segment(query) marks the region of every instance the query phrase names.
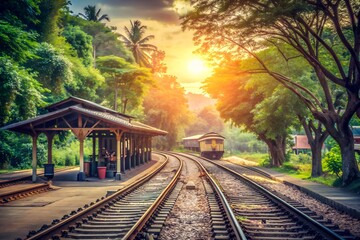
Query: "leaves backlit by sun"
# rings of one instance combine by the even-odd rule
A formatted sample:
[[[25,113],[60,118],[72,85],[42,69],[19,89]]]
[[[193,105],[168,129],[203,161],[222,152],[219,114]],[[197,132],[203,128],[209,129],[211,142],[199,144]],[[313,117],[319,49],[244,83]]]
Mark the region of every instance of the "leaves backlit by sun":
[[[186,14],[190,11],[193,10],[193,9],[190,4],[189,1],[179,0],[175,0],[173,4],[173,9],[181,16],[185,15]]]
[[[188,66],[188,70],[191,74],[196,75],[204,74],[208,72],[209,70],[207,66],[206,65],[203,60],[199,59],[193,59],[189,61]]]

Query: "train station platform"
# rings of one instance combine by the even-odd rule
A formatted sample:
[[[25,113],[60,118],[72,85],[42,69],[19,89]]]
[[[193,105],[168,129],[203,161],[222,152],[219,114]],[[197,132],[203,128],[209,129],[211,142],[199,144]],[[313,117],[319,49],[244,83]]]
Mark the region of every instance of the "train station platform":
[[[318,200],[331,206],[338,210],[346,213],[355,218],[360,219],[360,194],[353,193],[345,189],[328,186],[319,183],[298,179],[282,173],[267,168],[255,166],[247,167],[253,169],[273,179],[294,187],[304,192]]]
[[[52,180],[52,186],[53,190],[44,193],[38,194],[0,205],[0,224],[2,228],[0,231],[0,239],[25,239],[30,230],[38,230],[45,224],[50,224],[55,219],[61,219],[64,215],[69,214],[73,211],[108,194],[123,188],[132,182],[140,178],[159,166],[164,160],[159,157],[153,155],[153,160],[128,171],[122,175],[122,180],[117,182],[114,178],[108,179],[88,178],[84,181],[77,181],[77,175],[79,171],[79,167],[57,173]]]

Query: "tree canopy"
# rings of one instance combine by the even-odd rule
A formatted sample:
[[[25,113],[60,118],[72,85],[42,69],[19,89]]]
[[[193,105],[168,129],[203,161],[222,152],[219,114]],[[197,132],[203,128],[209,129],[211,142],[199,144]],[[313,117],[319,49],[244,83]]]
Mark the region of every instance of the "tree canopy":
[[[359,2],[350,0],[336,1],[318,0],[294,1],[290,0],[270,1],[236,1],[228,0],[222,1],[208,0],[194,1],[194,10],[185,17],[183,22],[184,28],[195,29],[195,41],[200,47],[200,51],[216,59],[220,59],[252,57],[257,60],[260,66],[252,70],[252,74],[266,73],[293,92],[307,107],[315,119],[321,122],[329,133],[338,143],[341,150],[343,165],[343,183],[347,184],[359,176],[359,171],[355,160],[353,136],[349,127],[349,122],[356,112],[360,112],[360,99],[359,95],[360,85],[360,62],[359,58],[360,50],[360,24],[358,20],[359,10]],[[314,72],[315,80],[318,87],[312,88],[303,85],[301,81],[271,67],[275,66],[267,63],[262,57],[258,55],[258,51],[268,47],[270,45],[277,47],[279,56],[287,60],[291,64],[290,60],[300,56]],[[345,101],[343,105],[335,107],[339,102],[336,93],[340,91]],[[288,55],[284,54],[284,50],[280,45],[290,48],[296,54]],[[320,88],[320,98],[317,92]]]

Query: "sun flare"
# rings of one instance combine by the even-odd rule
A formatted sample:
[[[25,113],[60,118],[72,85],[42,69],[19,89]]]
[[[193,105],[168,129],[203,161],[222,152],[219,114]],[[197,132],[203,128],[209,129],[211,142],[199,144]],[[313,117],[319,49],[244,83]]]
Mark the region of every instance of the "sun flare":
[[[192,59],[188,64],[188,71],[192,74],[197,75],[205,73],[208,69],[206,65],[203,60],[199,59]]]

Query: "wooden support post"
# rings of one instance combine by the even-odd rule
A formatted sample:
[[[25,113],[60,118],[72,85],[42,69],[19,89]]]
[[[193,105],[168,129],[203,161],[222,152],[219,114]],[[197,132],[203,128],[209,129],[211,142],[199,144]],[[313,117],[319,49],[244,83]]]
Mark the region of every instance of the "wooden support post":
[[[117,169],[116,172],[115,180],[121,180],[121,160],[120,162],[121,157],[121,153],[120,142],[123,132],[121,130],[117,129],[113,131],[111,131],[115,134],[116,140],[116,158],[117,158],[116,169]]]
[[[38,135],[37,133],[33,133],[32,138],[32,182],[36,182],[37,176],[37,141]]]
[[[141,146],[140,144],[141,148],[140,146],[141,151],[140,160],[141,164],[144,164],[144,137],[141,137]]]
[[[149,161],[151,161],[152,157],[151,158],[152,148],[152,137],[150,137],[149,140]]]
[[[48,164],[52,164],[52,149],[53,137],[55,136],[55,132],[47,132],[45,133],[47,137],[48,149]]]
[[[122,147],[121,151],[122,153],[121,157],[122,155],[121,164],[121,172],[124,173],[125,171],[125,153],[126,155],[125,148],[125,137],[123,134],[122,139]]]
[[[81,128],[72,128],[71,130],[78,139],[80,143],[80,154],[79,158],[80,166],[80,170],[78,174],[77,179],[79,181],[84,181],[86,178],[86,176],[84,172],[84,141],[86,138],[91,132],[91,130],[85,130]]]
[[[132,134],[130,134],[130,168],[135,168],[134,160],[135,154],[134,139]]]

